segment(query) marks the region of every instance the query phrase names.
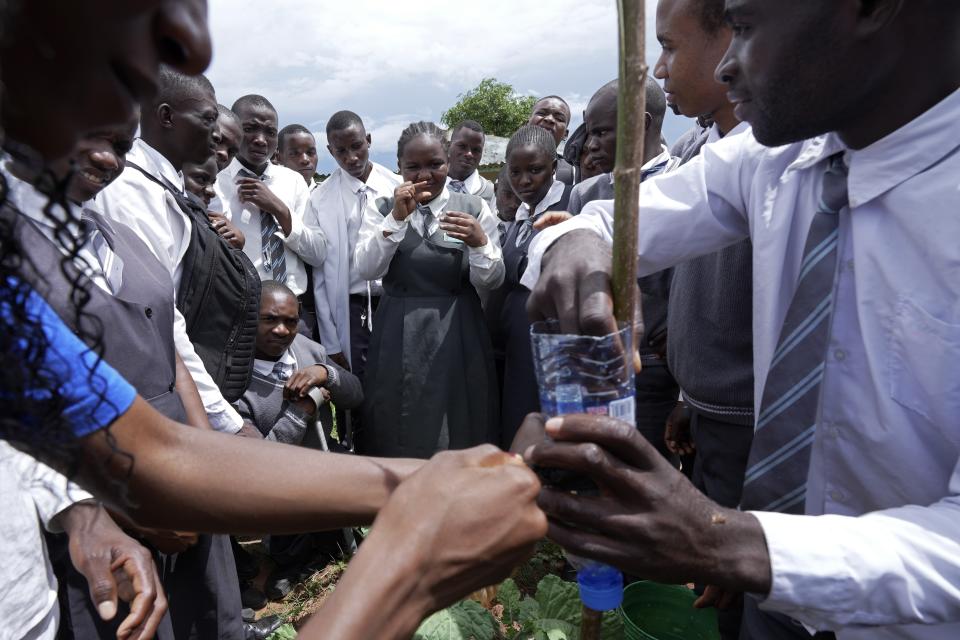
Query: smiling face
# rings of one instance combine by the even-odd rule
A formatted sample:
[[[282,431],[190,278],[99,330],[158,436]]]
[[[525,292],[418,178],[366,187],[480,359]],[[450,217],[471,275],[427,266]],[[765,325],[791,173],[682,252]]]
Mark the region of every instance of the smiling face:
[[[223,170],[231,161],[238,154],[242,138],[242,131],[240,125],[235,118],[225,116],[220,114],[217,121],[217,137],[215,149],[216,163],[219,170]]]
[[[260,311],[257,331],[256,348],[256,357],[265,360],[278,360],[297,336],[299,319],[299,306],[296,298],[287,291],[266,290],[261,296]]]
[[[70,200],[76,203],[83,203],[93,198],[109,184],[118,177],[125,167],[125,155],[131,149],[139,118],[135,118],[125,125],[108,127],[80,139],[73,154],[74,170],[69,183],[67,195]]]
[[[864,117],[865,105],[871,105],[871,93],[884,84],[880,74],[893,65],[879,62],[889,55],[877,40],[872,46],[857,43],[857,15],[855,7],[822,1],[792,2],[785,0],[728,0],[727,5],[733,36],[729,49],[716,71],[718,80],[726,81],[737,118],[749,121],[756,139],[767,146],[781,145],[843,128]]]
[[[128,121],[140,102],[148,102],[156,92],[160,62],[165,62],[188,74],[200,73],[210,61],[211,48],[204,0],[105,0],[94,3],[33,0],[22,3],[5,28],[6,36],[0,47],[0,76],[3,80],[1,115],[6,138],[30,146],[48,162],[69,155],[81,134]]]
[[[462,126],[451,138],[449,149],[449,174],[451,179],[462,181],[469,177],[478,167],[482,158],[485,138],[484,134]]]
[[[247,105],[239,107],[236,111],[241,123],[242,136],[238,158],[249,169],[259,174],[264,170],[277,149],[278,141],[278,120],[276,112],[266,106]]]
[[[539,100],[534,106],[528,124],[538,126],[551,132],[558,146],[566,136],[571,117],[569,107],[561,100],[549,97]]]
[[[611,172],[614,167],[616,156],[617,104],[617,93],[613,91],[607,91],[597,96],[588,104],[585,114],[586,137],[581,158],[582,179],[596,175]]]
[[[371,143],[371,138],[361,126],[352,125],[344,129],[329,132],[327,148],[341,169],[353,177],[364,182],[369,175],[371,168],[369,160],[369,151]]]
[[[185,163],[182,168],[185,190],[201,198],[207,206],[215,196],[214,186],[218,170],[216,156],[212,155],[203,163]]]
[[[512,150],[507,159],[508,173],[512,187],[518,198],[532,209],[545,197],[553,182],[553,174],[556,168],[556,159],[549,157],[545,150],[535,145],[529,144],[516,147]]]
[[[654,76],[663,82],[667,103],[676,112],[688,117],[709,116],[727,106],[726,87],[714,79],[714,72],[730,41],[730,30],[724,27],[712,34],[705,29],[698,4],[704,0],[661,0],[657,6],[656,21],[657,36],[662,48],[661,54],[654,66]]]
[[[318,159],[315,139],[311,134],[299,132],[286,135],[279,151],[280,164],[297,172],[305,179],[308,184],[312,183],[316,170]]]
[[[416,194],[419,201],[421,194],[430,193],[428,200],[436,198],[443,190],[448,172],[447,154],[442,144],[435,138],[425,135],[419,135],[407,142],[399,159],[399,168],[404,181],[415,183],[424,182],[423,186],[417,188]]]

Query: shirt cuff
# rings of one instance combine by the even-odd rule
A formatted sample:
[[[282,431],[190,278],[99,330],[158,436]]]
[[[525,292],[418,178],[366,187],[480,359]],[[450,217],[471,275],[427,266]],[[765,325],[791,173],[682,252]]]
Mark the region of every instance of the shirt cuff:
[[[278,233],[287,245],[297,246],[304,231],[304,225],[302,221],[293,211],[288,209],[290,211],[291,225],[291,230],[289,235],[284,236],[282,229],[278,230]]]
[[[243,421],[239,414],[231,407],[221,411],[215,412],[207,412],[208,419],[213,429],[219,432],[234,434],[239,432],[243,425]]]
[[[393,217],[392,213],[385,215],[380,227],[381,232],[386,232],[390,234],[384,238],[383,233],[379,234],[381,238],[390,242],[394,242],[399,243],[405,235],[406,230],[409,226],[409,216],[402,221],[398,221]]]

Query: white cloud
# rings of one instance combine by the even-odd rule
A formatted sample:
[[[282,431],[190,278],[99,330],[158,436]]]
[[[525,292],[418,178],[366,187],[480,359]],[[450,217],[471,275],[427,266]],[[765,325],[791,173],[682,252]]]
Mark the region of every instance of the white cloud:
[[[250,0],[210,0],[210,20],[214,38],[214,59],[209,73],[221,102],[228,104],[244,93],[263,93],[279,109],[281,124],[299,122],[314,130],[322,130],[329,115],[345,107],[362,115],[374,139],[373,153],[378,160],[392,166],[396,140],[403,127],[414,119],[440,120],[441,113],[483,78],[491,76],[514,85],[522,93],[539,94],[556,93],[569,99],[576,122],[592,92],[617,74],[616,9],[613,0],[556,0],[548,5],[500,0],[464,5],[432,0],[414,2],[273,0],[267,3]],[[652,29],[654,0],[648,0],[648,60],[658,52]],[[328,155],[321,152],[321,171],[333,165]]]

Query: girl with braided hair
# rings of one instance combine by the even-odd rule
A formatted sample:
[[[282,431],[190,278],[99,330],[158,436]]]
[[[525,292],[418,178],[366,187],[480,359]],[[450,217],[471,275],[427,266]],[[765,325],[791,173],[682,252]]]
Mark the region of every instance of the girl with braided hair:
[[[478,292],[496,288],[502,282],[504,270],[497,229],[498,220],[481,197],[447,190],[448,157],[443,131],[433,123],[417,122],[404,129],[398,142],[398,162],[404,182],[395,189],[393,198],[379,198],[366,205],[354,261],[365,279],[383,279],[384,294],[376,313],[364,382],[363,432],[356,435],[365,454],[427,458],[439,450],[464,448],[497,440],[497,398],[492,350]]]

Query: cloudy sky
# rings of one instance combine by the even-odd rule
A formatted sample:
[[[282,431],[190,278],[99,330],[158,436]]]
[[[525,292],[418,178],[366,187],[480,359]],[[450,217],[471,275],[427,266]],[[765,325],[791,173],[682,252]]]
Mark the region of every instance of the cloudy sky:
[[[209,0],[210,20],[214,41],[214,58],[208,73],[217,90],[219,101],[228,105],[245,93],[262,93],[278,108],[281,126],[296,122],[321,133],[329,116],[341,108],[360,113],[373,137],[373,159],[395,169],[395,144],[401,130],[413,120],[438,120],[460,95],[488,76],[512,84],[519,93],[535,95],[558,94],[570,101],[576,125],[591,93],[617,74],[616,10],[614,0],[555,0],[546,5],[512,0],[485,0],[474,4],[424,0],[413,2],[306,0]],[[660,51],[653,30],[653,11],[657,0],[647,0],[647,57],[651,67]],[[671,142],[689,126],[689,121],[669,114],[664,135]],[[320,172],[329,172],[334,166],[320,134]]]

